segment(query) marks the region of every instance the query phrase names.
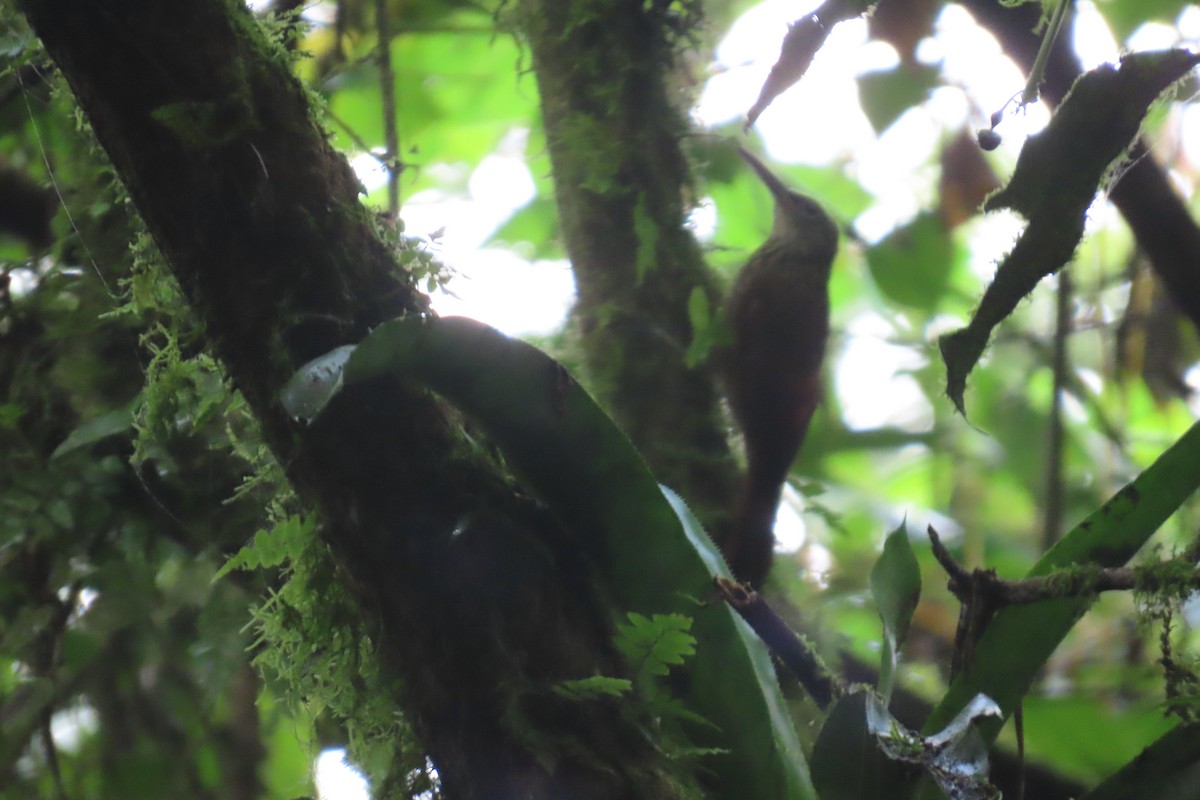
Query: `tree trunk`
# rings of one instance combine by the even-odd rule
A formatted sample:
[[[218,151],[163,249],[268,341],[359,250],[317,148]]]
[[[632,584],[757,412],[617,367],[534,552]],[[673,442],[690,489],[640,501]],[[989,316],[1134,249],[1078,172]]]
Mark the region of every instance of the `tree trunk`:
[[[723,542],[737,494],[737,471],[730,453],[712,378],[704,370],[686,366],[685,355],[693,334],[687,306],[694,290],[718,308],[720,296],[697,243],[683,225],[693,192],[691,171],[680,145],[688,130],[677,96],[668,91],[668,77],[676,72],[672,28],[683,28],[697,22],[673,17],[673,4],[586,0],[569,4],[558,0],[522,0],[518,5],[520,32],[530,41],[565,244],[579,288],[576,309],[587,363],[596,391],[646,459],[656,476],[685,496],[718,542]],[[687,30],[675,29],[674,36],[684,38]]]
[[[549,688],[559,680],[619,672],[603,613],[569,536],[542,509],[514,493],[488,458],[467,446],[446,410],[426,393],[390,380],[350,388],[308,429],[287,418],[277,392],[300,364],[337,346],[352,343],[389,317],[426,312],[426,302],[374,232],[369,213],[358,203],[359,185],[344,158],[331,149],[280,50],[265,42],[249,12],[237,0],[24,0],[22,10],[67,79],[165,259],[204,324],[211,347],[259,419],[266,440],[303,500],[318,508],[324,535],[376,636],[383,671],[400,678],[397,695],[377,702],[400,705],[412,721],[439,772],[445,790],[456,798],[673,797],[655,751],[612,707],[559,699]]]

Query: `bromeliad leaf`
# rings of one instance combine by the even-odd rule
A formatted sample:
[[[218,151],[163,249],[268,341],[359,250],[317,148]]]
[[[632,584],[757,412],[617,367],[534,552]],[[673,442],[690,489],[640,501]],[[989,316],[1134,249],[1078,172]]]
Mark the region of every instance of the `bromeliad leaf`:
[[[425,318],[414,316],[382,324],[358,345],[337,376],[323,380],[329,385],[352,384],[387,374],[428,387],[473,419],[503,452],[507,464],[557,515],[594,557],[617,607],[647,617],[676,614],[691,618],[696,654],[686,662],[686,704],[714,727],[700,726],[693,739],[698,746],[728,751],[708,764],[717,787],[735,797],[814,798],[806,763],[763,644],[726,604],[697,602],[712,593],[713,574],[731,577],[705,536],[683,506],[670,503],[633,446],[562,365],[530,345],[508,337],[477,321],[459,317]]]

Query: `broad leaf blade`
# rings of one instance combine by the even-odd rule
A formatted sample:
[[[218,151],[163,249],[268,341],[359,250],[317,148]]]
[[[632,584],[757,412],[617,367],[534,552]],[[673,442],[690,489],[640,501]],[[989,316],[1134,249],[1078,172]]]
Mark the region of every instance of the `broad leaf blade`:
[[[904,777],[909,771],[902,765],[888,758],[879,746],[877,738],[868,725],[866,708],[870,695],[864,691],[842,697],[828,715],[814,746],[812,760],[813,779],[822,800],[874,800],[885,797],[899,799],[908,796],[911,791]]]
[[[693,632],[699,643],[689,676],[687,702],[721,732],[695,731],[698,745],[723,748],[705,764],[730,797],[815,798],[804,759],[764,647],[735,613],[723,603],[696,603],[712,594],[714,551],[681,503],[674,509],[629,441],[562,366],[537,349],[468,318],[411,318],[382,324],[359,345],[346,364],[343,379],[348,384],[389,373],[425,385],[474,418],[504,453],[507,461],[593,552],[619,608],[644,614],[682,613],[694,618]],[[676,514],[686,517],[693,540]]]
[[[125,407],[101,414],[76,427],[53,452],[51,458],[56,459],[76,450],[84,448],[115,435],[123,434],[133,427],[133,410],[136,400]]]
[[[1133,796],[1143,800],[1174,800],[1200,797],[1200,761],[1196,758],[1200,750],[1200,724],[1181,724],[1164,735],[1148,747],[1136,758],[1085,796],[1084,800],[1122,800]]]

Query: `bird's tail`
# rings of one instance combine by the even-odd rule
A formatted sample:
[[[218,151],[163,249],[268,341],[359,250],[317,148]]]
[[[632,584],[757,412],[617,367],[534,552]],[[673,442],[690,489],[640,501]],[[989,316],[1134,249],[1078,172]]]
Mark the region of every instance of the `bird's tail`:
[[[726,558],[736,578],[757,588],[761,587],[770,569],[773,557],[774,539],[773,529],[776,512],[781,497],[782,481],[756,481],[752,471],[744,482],[735,521],[733,538],[727,543]]]

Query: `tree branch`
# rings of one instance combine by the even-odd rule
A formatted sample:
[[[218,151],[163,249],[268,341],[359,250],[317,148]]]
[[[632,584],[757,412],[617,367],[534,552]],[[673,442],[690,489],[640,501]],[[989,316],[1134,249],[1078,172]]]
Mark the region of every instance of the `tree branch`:
[[[1114,567],[1082,566],[1058,570],[1047,576],[1013,580],[1001,579],[994,570],[976,569],[970,572],[960,565],[946,549],[933,527],[929,526],[928,533],[934,555],[949,577],[948,589],[964,604],[983,602],[993,605],[993,610],[1012,605],[1020,605],[1070,597],[1084,597],[1106,591],[1138,591],[1152,592],[1169,588],[1173,591],[1200,591],[1200,572],[1194,569],[1196,561],[1193,549],[1170,561],[1148,567]],[[1192,569],[1190,574],[1166,574],[1162,568],[1182,564]]]
[[[1127,154],[1130,166],[1109,190],[1109,197],[1125,218],[1142,248],[1179,309],[1200,331],[1200,230],[1163,170],[1152,158],[1143,140],[1139,139]],[[959,0],[960,5],[970,11],[977,21],[999,39],[1004,50],[1028,72],[1036,59],[1041,37],[1034,32],[1041,14],[1041,6],[1036,4],[1007,7],[994,0]],[[1069,37],[1059,37],[1046,65],[1043,95],[1051,104],[1060,102],[1083,69],[1071,50]]]
[[[593,388],[646,459],[659,480],[679,490],[720,543],[735,500],[738,483],[713,382],[702,370],[686,366],[684,359],[692,334],[687,304],[694,291],[704,294],[711,309],[719,306],[719,291],[694,238],[683,228],[693,180],[679,144],[688,126],[668,90],[665,77],[675,68],[667,35],[669,12],[619,0],[562,3],[557,0],[521,0],[518,24],[529,44],[536,73],[564,243],[577,281],[576,313]]]

